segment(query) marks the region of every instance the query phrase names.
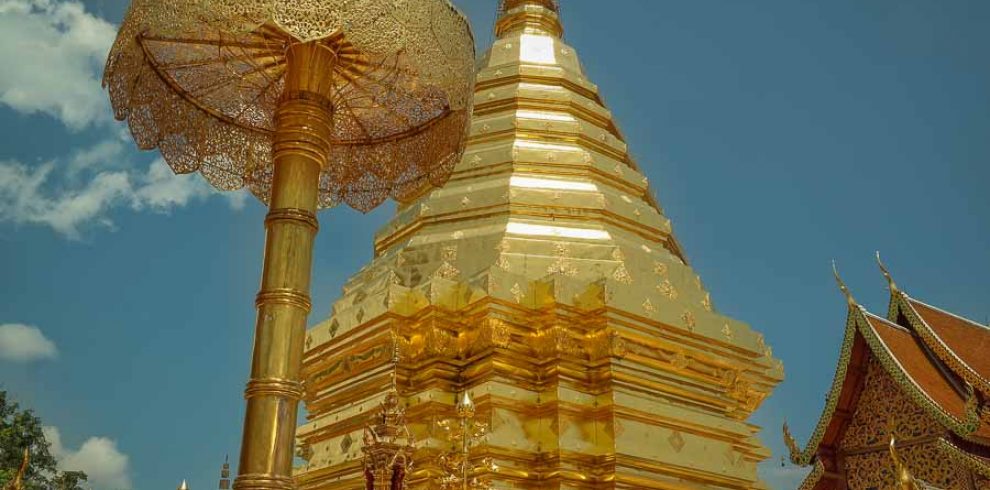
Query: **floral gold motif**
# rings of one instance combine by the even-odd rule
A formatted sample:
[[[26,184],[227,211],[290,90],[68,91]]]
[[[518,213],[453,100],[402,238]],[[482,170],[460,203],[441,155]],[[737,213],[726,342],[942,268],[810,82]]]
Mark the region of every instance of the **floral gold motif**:
[[[663,278],[666,278],[668,273],[668,265],[662,262],[655,261],[653,270],[655,274]]]
[[[642,307],[648,314],[652,314],[656,312],[656,309],[652,302],[648,297],[644,302],[643,301]]]
[[[515,283],[510,290],[511,293],[516,302],[520,303],[525,295],[519,283]]]
[[[687,328],[692,329],[696,326],[696,320],[694,314],[690,310],[686,310],[681,316],[681,319],[684,323]]]
[[[613,278],[617,281],[623,284],[633,284],[633,279],[626,268],[625,264],[620,264],[613,273]]]
[[[670,300],[676,300],[679,296],[677,290],[670,281],[665,279],[657,286],[657,290],[664,296]]]
[[[681,452],[685,445],[685,441],[682,435],[678,430],[674,430],[667,439],[669,444],[673,448],[675,452]]]

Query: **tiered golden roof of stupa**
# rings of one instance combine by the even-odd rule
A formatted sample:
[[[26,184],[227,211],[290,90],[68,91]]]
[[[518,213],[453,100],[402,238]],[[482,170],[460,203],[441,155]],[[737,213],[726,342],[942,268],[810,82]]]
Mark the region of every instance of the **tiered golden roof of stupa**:
[[[296,476],[301,489],[357,488],[361,481],[361,431],[391,385],[393,346],[399,347],[398,389],[407,407],[407,422],[419,442],[415,466],[408,480],[412,488],[433,488],[438,474],[435,458],[446,445],[434,423],[453,414],[456,393],[469,390],[492,431],[475,456],[492,458],[501,469],[493,478],[498,488],[670,488],[674,481],[723,488],[759,487],[755,465],[769,455],[746,420],[783,377],[782,368],[760,336],[745,324],[717,313],[698,275],[690,268],[671,230],[594,84],[587,79],[574,49],[563,42],[556,2],[548,0],[505,0],[496,28],[497,40],[479,63],[471,137],[464,157],[447,185],[405,205],[375,237],[375,259],[349,280],[330,317],[309,331],[304,364],[308,421],[298,432],[301,453],[309,457]]]

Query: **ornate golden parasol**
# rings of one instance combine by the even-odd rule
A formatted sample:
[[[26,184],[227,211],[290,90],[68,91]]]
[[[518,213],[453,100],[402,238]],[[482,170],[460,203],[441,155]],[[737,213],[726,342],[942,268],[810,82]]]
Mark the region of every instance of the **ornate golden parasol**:
[[[309,289],[313,238],[318,228],[315,210],[343,203],[366,212],[390,197],[410,200],[431,185],[442,185],[462,153],[473,93],[474,43],[466,19],[446,0],[133,0],[108,59],[104,79],[117,119],[126,120],[140,149],[158,149],[176,173],[200,172],[216,188],[230,190],[247,187],[269,206],[262,286],[257,298],[258,316],[239,473],[235,489],[292,489],[291,469],[297,405],[302,393],[299,374],[307,316],[310,308]]]

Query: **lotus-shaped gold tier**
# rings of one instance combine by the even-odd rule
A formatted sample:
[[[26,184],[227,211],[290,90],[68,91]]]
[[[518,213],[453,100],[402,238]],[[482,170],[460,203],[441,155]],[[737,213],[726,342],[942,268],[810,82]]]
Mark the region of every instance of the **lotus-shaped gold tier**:
[[[315,43],[332,52],[334,61],[325,73],[318,73],[332,118],[328,153],[320,178],[320,208],[344,203],[366,212],[391,196],[400,200],[417,194],[425,187],[444,183],[463,150],[463,140],[471,109],[474,54],[474,44],[466,19],[446,0],[135,0],[131,5],[109,57],[104,78],[117,118],[127,121],[140,149],[158,148],[175,173],[201,172],[213,186],[228,191],[246,186],[266,203],[271,193],[276,108],[283,96],[289,47],[302,43]]]

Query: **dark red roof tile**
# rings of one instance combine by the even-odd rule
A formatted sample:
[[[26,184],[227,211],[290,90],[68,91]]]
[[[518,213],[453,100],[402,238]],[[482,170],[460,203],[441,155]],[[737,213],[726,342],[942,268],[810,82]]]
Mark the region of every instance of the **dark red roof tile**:
[[[986,327],[915,300],[910,299],[911,305],[922,319],[939,339],[943,343],[954,352],[956,356],[981,377],[985,379],[990,379],[990,328]]]

